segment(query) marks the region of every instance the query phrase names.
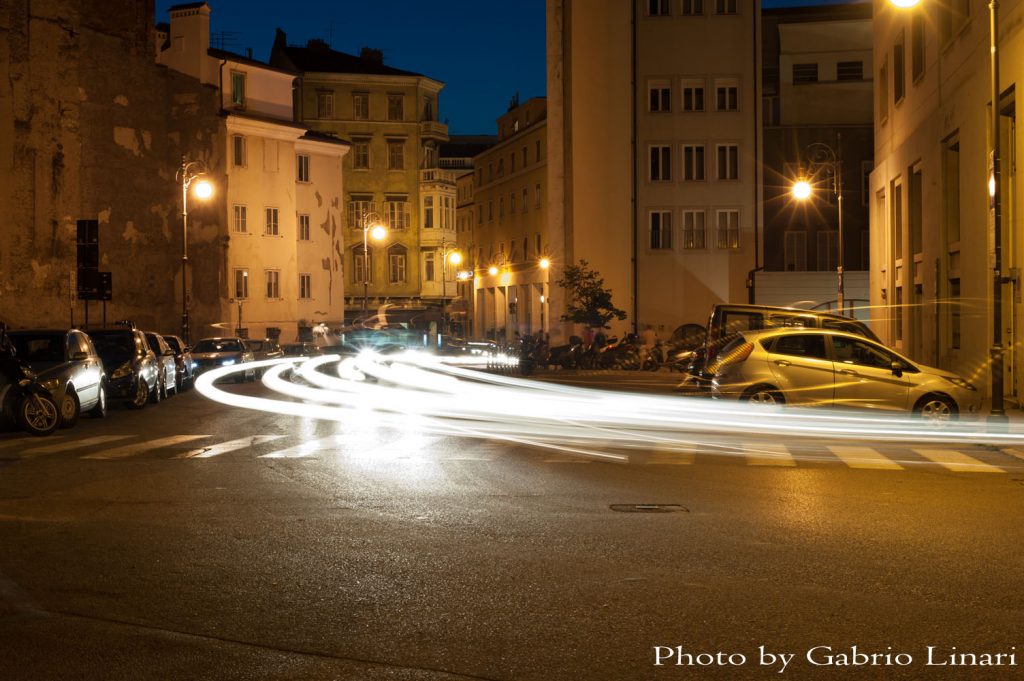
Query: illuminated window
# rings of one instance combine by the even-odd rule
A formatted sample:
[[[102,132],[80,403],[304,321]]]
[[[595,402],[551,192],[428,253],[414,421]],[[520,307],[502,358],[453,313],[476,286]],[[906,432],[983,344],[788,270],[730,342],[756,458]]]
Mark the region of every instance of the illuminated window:
[[[234,298],[237,300],[243,300],[248,298],[248,270],[243,268],[243,269],[233,269],[234,277]]]
[[[719,249],[738,249],[740,244],[739,225],[739,210],[733,209],[723,209],[716,212],[717,220],[717,245]]]
[[[265,210],[265,224],[264,235],[273,236],[277,236],[280,234],[279,229],[279,213],[278,208],[267,207]]]
[[[704,210],[682,210],[683,232],[683,248],[689,250],[697,250],[706,248],[706,216]]]
[[[231,71],[231,102],[234,107],[243,108],[246,103],[246,73],[238,71]]]

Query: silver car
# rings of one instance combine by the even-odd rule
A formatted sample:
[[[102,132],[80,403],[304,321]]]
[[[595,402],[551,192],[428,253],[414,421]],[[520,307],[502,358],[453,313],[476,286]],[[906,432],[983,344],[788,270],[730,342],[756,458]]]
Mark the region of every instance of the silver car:
[[[947,421],[960,415],[977,413],[980,408],[980,395],[972,384],[951,372],[915,363],[878,343],[855,334],[817,329],[777,329],[741,334],[722,349],[710,367],[713,396],[766,404],[822,405],[866,409],[910,412],[930,420]]]

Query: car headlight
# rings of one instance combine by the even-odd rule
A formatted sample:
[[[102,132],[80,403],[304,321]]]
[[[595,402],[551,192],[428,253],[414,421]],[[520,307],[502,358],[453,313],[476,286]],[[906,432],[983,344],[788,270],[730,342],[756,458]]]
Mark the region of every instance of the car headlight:
[[[224,359],[226,360],[221,361],[221,365],[224,366],[232,365],[236,363],[236,359]]]
[[[111,375],[111,380],[116,380],[124,377],[130,375],[132,371],[131,362],[126,362],[118,367]]]
[[[53,393],[55,391],[60,387],[60,378],[52,378],[41,382],[42,387]]]
[[[973,391],[977,390],[975,386],[969,382],[959,377],[955,376],[944,376],[943,378],[953,384],[963,389]]]

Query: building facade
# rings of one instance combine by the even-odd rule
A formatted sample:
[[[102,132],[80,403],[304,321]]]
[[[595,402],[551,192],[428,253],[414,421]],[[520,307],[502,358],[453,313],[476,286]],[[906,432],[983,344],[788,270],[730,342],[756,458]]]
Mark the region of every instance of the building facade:
[[[585,260],[603,276],[617,306],[629,312],[626,322],[612,322],[613,332],[633,331],[649,323],[664,336],[683,323],[704,321],[712,303],[745,300],[747,275],[755,263],[757,209],[759,25],[761,4],[755,0],[648,0],[638,2],[548,0],[549,228],[553,235],[554,281],[566,264]],[[551,290],[552,315],[564,309],[563,291]]]
[[[883,0],[874,3],[875,127],[875,168],[870,177],[871,205],[871,294],[874,328],[883,340],[917,360],[956,371],[984,388],[989,382],[989,349],[993,341],[993,221],[987,182],[991,174],[990,157],[992,135],[989,54],[989,16],[985,1],[965,0],[949,3],[923,2],[911,10],[899,10]],[[1021,151],[1016,134],[1016,82],[1024,78],[1024,36],[1010,28],[1024,20],[1024,3],[1012,0],[1000,4],[1000,139],[1003,158],[1000,187],[1002,203],[1002,344],[1005,349],[1005,395],[1019,402],[1021,387],[1018,375],[1022,366],[1020,268],[1024,258],[1021,211],[1022,197],[1015,161]]]
[[[202,160],[215,184],[215,192],[201,222],[188,235],[189,240],[215,242],[222,250],[215,265],[195,263],[189,274],[193,301],[204,306],[195,334],[199,336],[239,334],[293,341],[318,324],[341,326],[344,316],[342,160],[349,148],[346,142],[310,131],[293,120],[293,84],[299,74],[231,53],[209,48],[209,5],[201,2],[172,7],[165,39],[158,52],[158,62],[217,90],[222,127],[216,144]],[[192,198],[189,213],[198,201]]]
[[[763,273],[752,278],[758,303],[836,306],[839,257],[839,211],[834,174],[838,167],[843,199],[843,257],[846,312],[868,317],[868,178],[873,165],[873,79],[871,7],[869,3],[766,10],[762,17],[763,185]],[[814,191],[809,200],[794,199],[793,184],[803,177],[811,181]]]
[[[438,121],[438,96],[444,84],[423,75],[386,66],[381,51],[364,48],[359,57],[339,52],[316,39],[303,46],[288,45],[286,35],[279,29],[272,49],[271,65],[299,72],[296,115],[306,126],[351,141],[353,151],[345,160],[344,220],[346,280],[351,290],[347,302],[350,320],[360,316],[364,302],[372,314],[382,304],[442,306],[444,290],[438,266],[445,250],[456,241],[455,210],[456,206],[455,173],[439,167],[439,145],[448,139],[447,125]],[[380,243],[368,239],[364,253],[364,227],[379,223],[387,227],[387,237]]]

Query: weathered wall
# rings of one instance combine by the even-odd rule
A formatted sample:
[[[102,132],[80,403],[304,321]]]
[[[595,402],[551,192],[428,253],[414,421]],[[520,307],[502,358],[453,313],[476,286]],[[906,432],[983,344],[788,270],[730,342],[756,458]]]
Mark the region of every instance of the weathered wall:
[[[152,43],[154,18],[153,0],[53,0],[43,3],[21,0],[0,4],[0,212],[0,319],[16,325],[67,325],[71,320],[69,285],[75,266],[76,219],[93,218],[100,220],[101,269],[113,272],[113,301],[107,305],[107,320],[132,318],[141,326],[174,332],[180,328],[180,189],[174,178],[183,153],[219,167],[219,118],[215,90],[154,64]],[[203,319],[218,319],[223,245],[219,236],[225,213],[220,201],[206,206],[191,206],[195,229],[190,232],[190,262],[195,276],[193,328],[199,329]],[[83,323],[83,302],[75,304],[74,322]],[[99,321],[99,303],[91,303],[90,322]]]

